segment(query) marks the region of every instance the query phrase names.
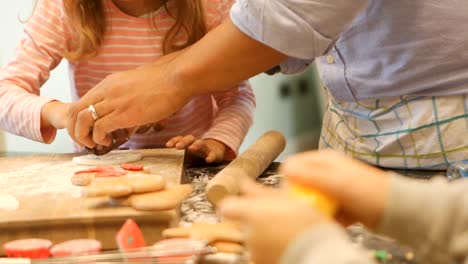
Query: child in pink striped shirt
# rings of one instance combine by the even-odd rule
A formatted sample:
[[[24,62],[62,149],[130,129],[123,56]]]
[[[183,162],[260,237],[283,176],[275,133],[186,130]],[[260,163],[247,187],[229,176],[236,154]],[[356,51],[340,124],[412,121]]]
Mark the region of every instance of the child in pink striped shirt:
[[[184,48],[194,43],[219,24],[228,14],[233,0],[101,0],[39,0],[34,13],[25,25],[26,37],[21,40],[14,57],[0,72],[0,128],[12,133],[41,142],[48,143],[53,142],[57,129],[66,128],[68,104],[40,96],[40,88],[47,80],[51,71],[65,58],[69,61],[72,93],[73,100],[77,100],[109,75],[117,72],[129,70],[154,61],[164,55]],[[208,162],[217,162],[234,157],[248,130],[252,123],[255,100],[253,92],[248,83],[244,82],[235,87],[220,93],[203,95],[193,99],[182,109],[167,120],[163,130],[151,128],[142,134],[136,134],[122,147],[135,148],[169,147],[186,148],[193,154],[203,158]]]

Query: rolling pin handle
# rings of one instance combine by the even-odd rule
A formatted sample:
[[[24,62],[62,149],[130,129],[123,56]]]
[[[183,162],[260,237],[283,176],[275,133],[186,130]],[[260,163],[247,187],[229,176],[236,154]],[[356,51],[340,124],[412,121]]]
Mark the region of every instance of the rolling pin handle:
[[[214,177],[208,184],[206,188],[206,195],[208,200],[214,205],[218,204],[220,200],[229,195],[236,195],[240,193],[240,186],[243,180],[247,178],[254,180],[264,172],[265,170],[280,154],[284,150],[286,143],[284,136],[279,131],[268,131],[263,135],[251,146],[243,153],[240,155]]]

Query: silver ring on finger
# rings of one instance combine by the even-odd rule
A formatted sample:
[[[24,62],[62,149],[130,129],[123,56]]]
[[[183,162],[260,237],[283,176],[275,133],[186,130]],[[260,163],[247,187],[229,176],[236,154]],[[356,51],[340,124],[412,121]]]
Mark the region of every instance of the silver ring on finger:
[[[93,105],[89,105],[88,107],[88,111],[91,115],[94,121],[98,120],[100,118],[96,111],[95,107]]]

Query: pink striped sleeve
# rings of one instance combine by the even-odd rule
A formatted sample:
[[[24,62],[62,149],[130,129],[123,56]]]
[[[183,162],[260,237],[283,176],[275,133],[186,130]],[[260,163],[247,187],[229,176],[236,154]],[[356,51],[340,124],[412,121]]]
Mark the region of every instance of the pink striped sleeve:
[[[247,81],[242,83],[238,86],[227,91],[218,93],[213,95],[218,106],[218,112],[210,128],[203,136],[203,138],[209,138],[217,140],[225,144],[229,149],[225,159],[233,159],[237,154],[240,146],[253,122],[253,115],[255,107],[255,97],[252,89],[249,83]]]
[[[220,24],[226,19],[229,17],[230,10],[235,1],[233,0],[206,0],[205,3],[205,7],[207,11],[206,13],[208,29],[211,30]]]
[[[66,39],[61,0],[40,0],[32,16],[25,25],[25,36],[20,42],[14,56],[6,66],[0,70],[0,127],[8,132],[42,142],[50,143],[55,138],[56,130],[41,131],[40,122],[41,110],[44,105],[52,100],[51,98],[40,97],[40,88],[49,78],[50,71],[60,63],[66,44]]]

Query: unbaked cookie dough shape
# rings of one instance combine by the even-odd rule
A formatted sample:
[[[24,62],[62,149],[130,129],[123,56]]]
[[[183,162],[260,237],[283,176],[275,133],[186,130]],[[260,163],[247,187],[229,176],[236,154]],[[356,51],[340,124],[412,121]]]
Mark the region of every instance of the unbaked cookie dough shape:
[[[140,160],[144,157],[142,154],[135,151],[128,151],[116,150],[118,151],[113,151],[101,156],[97,156],[93,154],[84,155],[82,156],[78,156],[73,158],[73,162],[78,165],[95,166],[118,165],[125,163],[135,162]]]
[[[113,177],[97,178],[94,179],[89,186],[85,187],[82,191],[83,196],[88,197],[107,196],[114,197],[118,197],[127,196],[131,194],[144,193],[159,191],[165,188],[165,179],[161,176],[157,175],[141,174],[130,176]]]

